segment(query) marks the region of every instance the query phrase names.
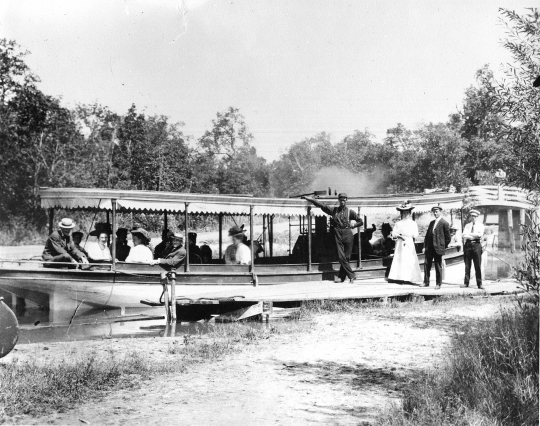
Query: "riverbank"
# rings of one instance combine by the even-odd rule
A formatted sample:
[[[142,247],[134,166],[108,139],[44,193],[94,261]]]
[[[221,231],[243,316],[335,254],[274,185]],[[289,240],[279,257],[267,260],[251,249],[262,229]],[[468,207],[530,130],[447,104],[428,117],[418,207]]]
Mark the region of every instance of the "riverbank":
[[[77,360],[94,360],[98,364],[111,359],[120,360],[125,369],[117,381],[82,396],[79,400],[67,401],[63,407],[49,412],[36,410],[33,415],[16,413],[3,419],[9,424],[71,424],[88,422],[94,424],[156,424],[164,421],[174,424],[220,425],[237,423],[252,424],[353,424],[372,423],[385,405],[399,400],[403,388],[426,369],[436,366],[441,360],[441,354],[457,326],[494,315],[502,304],[513,303],[511,298],[488,298],[474,299],[456,298],[432,303],[368,304],[338,303],[316,304],[303,312],[303,321],[270,325],[270,328],[252,328],[248,324],[220,327],[208,336],[177,338],[127,339],[105,339],[86,342],[22,345],[1,364],[17,362],[19,366],[28,363],[42,368],[66,365]],[[2,397],[12,390],[3,388]]]

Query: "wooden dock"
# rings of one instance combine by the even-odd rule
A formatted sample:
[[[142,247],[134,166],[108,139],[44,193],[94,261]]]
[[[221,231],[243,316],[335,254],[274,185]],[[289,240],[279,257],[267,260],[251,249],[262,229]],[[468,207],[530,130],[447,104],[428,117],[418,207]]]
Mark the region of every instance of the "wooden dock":
[[[446,267],[445,276],[441,289],[436,290],[434,273],[429,287],[421,287],[421,284],[404,284],[389,282],[383,279],[358,280],[351,284],[347,281],[340,283],[329,281],[316,281],[287,283],[279,285],[246,287],[232,292],[225,285],[222,290],[206,292],[202,288],[200,293],[190,293],[189,297],[182,294],[182,285],[176,285],[176,302],[178,314],[178,321],[194,321],[200,316],[227,316],[231,318],[246,319],[246,312],[250,312],[251,316],[267,314],[274,307],[287,307],[300,306],[302,302],[332,300],[375,300],[404,299],[417,297],[430,298],[459,296],[459,295],[482,296],[510,295],[522,292],[515,280],[511,279],[492,281],[484,281],[484,290],[478,289],[473,276],[469,288],[462,288],[464,264]],[[155,306],[163,305],[157,302],[145,300],[140,303]]]

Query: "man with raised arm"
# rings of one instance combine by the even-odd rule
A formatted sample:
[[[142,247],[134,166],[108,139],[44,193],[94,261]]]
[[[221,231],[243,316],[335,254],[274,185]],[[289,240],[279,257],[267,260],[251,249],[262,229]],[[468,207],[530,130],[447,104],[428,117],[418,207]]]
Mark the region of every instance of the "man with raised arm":
[[[339,206],[335,207],[328,206],[310,197],[302,197],[321,209],[325,213],[331,217],[331,233],[335,239],[339,262],[341,266],[339,272],[337,282],[343,282],[347,277],[352,284],[356,278],[356,276],[350,265],[350,259],[352,251],[354,239],[352,229],[363,226],[363,221],[360,219],[355,211],[347,207],[347,194],[341,192],[338,196]],[[355,222],[353,225],[351,221]]]

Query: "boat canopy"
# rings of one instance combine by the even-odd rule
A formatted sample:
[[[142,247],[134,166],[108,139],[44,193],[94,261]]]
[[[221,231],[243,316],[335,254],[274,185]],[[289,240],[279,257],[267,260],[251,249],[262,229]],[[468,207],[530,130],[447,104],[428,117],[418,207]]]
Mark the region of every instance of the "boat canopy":
[[[40,188],[41,207],[48,209],[63,209],[105,211],[111,211],[114,201],[118,212],[176,213],[185,212],[188,203],[188,213],[208,215],[224,214],[233,215],[249,215],[251,205],[255,215],[280,215],[284,216],[305,215],[311,203],[299,198],[263,198],[247,196],[162,192],[150,191],[83,188]],[[360,197],[349,197],[348,202],[349,208],[360,208],[360,214],[365,215],[379,213],[396,214],[396,206],[408,199],[415,208],[414,212],[426,212],[439,203],[443,209],[461,209],[463,201],[463,194],[438,192],[429,194],[406,194],[380,195]],[[337,204],[337,197],[325,196],[317,199],[332,206]],[[312,215],[319,216],[324,214],[320,209],[313,206],[311,210]]]

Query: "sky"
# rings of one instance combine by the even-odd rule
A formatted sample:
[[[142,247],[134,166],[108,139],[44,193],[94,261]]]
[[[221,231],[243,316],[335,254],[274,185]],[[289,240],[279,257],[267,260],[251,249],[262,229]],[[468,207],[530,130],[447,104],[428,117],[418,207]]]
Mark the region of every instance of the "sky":
[[[291,144],[324,131],[331,134],[334,143],[357,130],[368,130],[380,140],[399,122],[413,128],[423,123],[444,121],[462,105],[465,89],[473,83],[476,70],[488,63],[496,73],[509,58],[500,41],[505,31],[498,21],[498,6],[521,11],[531,2],[519,1],[361,0],[231,0],[3,0],[0,4],[0,37],[12,39],[31,52],[26,62],[41,79],[40,89],[47,94],[62,97],[64,106],[97,102],[122,115],[133,104],[148,114],[162,114],[185,123],[184,132],[198,137],[209,128],[216,113],[231,106],[239,108],[255,138],[254,143],[258,153],[270,161],[277,159]]]

